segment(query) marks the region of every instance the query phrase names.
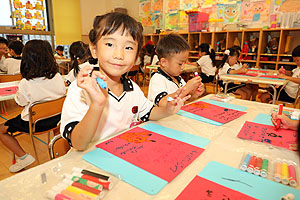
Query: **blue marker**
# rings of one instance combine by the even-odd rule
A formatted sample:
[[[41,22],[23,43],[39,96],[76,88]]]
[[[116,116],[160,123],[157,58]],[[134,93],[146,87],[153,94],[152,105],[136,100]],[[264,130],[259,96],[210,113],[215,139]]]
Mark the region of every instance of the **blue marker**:
[[[102,89],[106,89],[107,88],[107,84],[101,79],[98,77],[97,76],[96,80],[99,85]]]
[[[169,100],[169,102],[174,100],[175,99],[169,96],[167,99],[168,102]]]
[[[245,159],[240,167],[241,170],[246,171],[248,167],[251,157],[250,153],[249,155],[248,153]]]

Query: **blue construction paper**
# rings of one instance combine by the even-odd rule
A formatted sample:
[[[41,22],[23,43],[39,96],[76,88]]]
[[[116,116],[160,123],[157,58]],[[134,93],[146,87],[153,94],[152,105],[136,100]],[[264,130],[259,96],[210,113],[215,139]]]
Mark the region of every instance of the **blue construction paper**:
[[[140,168],[118,157],[99,148],[86,154],[82,158],[88,162],[104,170],[112,173],[120,175],[122,180],[147,193],[151,195],[157,194],[168,182]],[[204,148],[210,141],[208,139],[183,132],[168,128],[158,125],[149,123],[151,124],[144,125],[142,128],[165,136],[171,138],[202,148]]]
[[[283,79],[278,78],[264,77],[258,77],[261,78],[266,79],[279,80],[285,80]]]
[[[271,120],[271,115],[269,114],[265,114],[259,113],[252,122],[258,123],[260,124],[269,125],[273,126],[273,124]]]
[[[194,135],[189,134],[176,130],[164,127],[156,124],[150,123],[140,127],[142,128],[159,134],[174,139],[184,142],[191,145],[196,146],[200,148],[204,148],[210,141],[209,139]]]
[[[217,122],[195,114],[181,110],[176,114],[186,117],[200,121],[214,125],[219,126],[223,125],[223,123]],[[222,107],[223,107],[240,111],[244,111],[248,108],[247,107],[233,104],[231,104],[224,102],[217,101],[209,99],[202,99],[204,100],[200,100],[200,101],[208,103]]]
[[[300,199],[300,191],[291,187],[269,180],[240,170],[214,161],[210,161],[206,166],[199,174],[199,176],[219,184],[250,196],[262,200],[268,200],[281,199],[281,197],[291,193],[295,195],[295,199]],[[226,180],[226,178],[233,180],[239,180],[235,181]]]
[[[86,154],[82,158],[88,162],[96,166],[97,167],[109,172],[120,175],[122,180],[147,193],[151,195],[157,194],[168,182],[130,163],[99,148]]]

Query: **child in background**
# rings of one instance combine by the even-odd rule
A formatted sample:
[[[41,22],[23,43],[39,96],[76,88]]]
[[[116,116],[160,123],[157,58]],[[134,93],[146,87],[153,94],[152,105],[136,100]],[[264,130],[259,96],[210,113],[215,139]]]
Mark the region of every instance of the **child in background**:
[[[22,42],[17,40],[11,42],[8,47],[9,48],[9,52],[12,57],[10,58],[5,59],[3,67],[0,67],[1,71],[4,71],[8,73],[6,74],[20,74],[20,68],[21,62],[22,56],[21,58],[23,48],[24,46]]]
[[[293,103],[294,102],[297,95],[298,89],[299,91],[300,77],[300,45],[293,50],[292,55],[293,59],[297,66],[296,68],[291,71],[285,70],[281,68],[277,71],[279,72],[278,77],[283,79],[290,80],[289,81],[286,86],[282,89],[280,93],[279,100]],[[261,95],[261,100],[263,103],[267,103],[271,101],[273,95],[272,91],[268,91],[270,92],[266,92]],[[276,89],[278,93],[282,87],[282,86]]]
[[[3,67],[4,63],[4,60],[9,57],[8,54],[8,42],[5,38],[1,37],[0,38],[0,68]]]
[[[56,59],[66,59],[66,58],[63,53],[64,49],[64,47],[60,45],[56,47],[56,52],[54,56]]]
[[[200,65],[201,70],[200,77],[202,78],[202,82],[205,83],[213,82],[215,74],[217,69],[216,66],[215,56],[215,52],[214,50],[210,48],[209,44],[205,43],[202,43],[199,47],[199,55],[201,56],[199,60],[196,62],[199,67]]]
[[[190,47],[184,38],[177,34],[169,34],[164,37],[158,41],[157,48],[157,52],[160,59],[160,66],[156,72],[155,72],[150,81],[148,93],[148,99],[154,103],[159,106],[165,106],[167,103],[167,97],[174,97],[178,88],[184,87],[183,96],[190,94],[191,96],[191,101],[196,99],[200,97],[204,92],[203,84],[201,82],[201,77],[199,76],[193,78],[186,83],[180,76],[184,68],[184,65],[188,58],[189,51]]]
[[[76,80],[77,75],[82,68],[87,65],[90,65],[90,63],[88,62],[91,57],[91,54],[88,45],[80,41],[78,41],[72,43],[69,50],[70,60],[71,58],[70,67],[71,69],[67,76],[64,77],[65,79],[66,84],[69,85],[75,80]]]
[[[247,67],[243,66],[242,68],[236,69],[233,68],[237,62],[239,56],[239,52],[237,49],[233,48],[228,48],[230,49],[225,50],[223,59],[222,59],[220,67],[219,74],[220,76],[228,74],[233,74],[246,73],[247,71]],[[240,95],[242,99],[249,100],[251,96],[252,92],[251,90],[245,87],[247,85],[245,84],[239,84],[229,83],[228,86],[227,91],[228,93],[233,92]],[[220,86],[224,89],[225,87],[223,83],[223,81],[219,81]]]
[[[138,121],[157,120],[178,112],[185,101],[189,96],[182,97],[182,88],[174,97],[174,101],[170,102],[164,107],[154,107],[152,103],[146,99],[143,93],[137,84],[124,76],[132,67],[135,63],[142,44],[143,36],[142,34],[143,30],[142,25],[126,14],[114,12],[98,16],[94,19],[93,28],[89,33],[90,45],[90,49],[93,57],[98,59],[100,71],[92,71],[93,67],[87,66],[82,69],[77,76],[77,81],[72,82],[68,90],[68,94],[63,107],[61,123],[61,134],[76,150],[85,150],[91,142],[111,136],[138,123]],[[104,81],[107,85],[100,87],[95,79]]]
[[[23,77],[19,84],[19,88],[15,96],[15,100],[17,104],[24,107],[21,114],[14,118],[7,121],[2,125],[0,127],[0,139],[4,145],[19,157],[16,162],[9,169],[10,172],[17,172],[34,162],[35,158],[25,152],[15,138],[7,133],[13,133],[19,131],[29,133],[29,107],[32,103],[45,100],[52,100],[64,96],[66,90],[62,76],[58,72],[58,67],[55,61],[50,44],[46,41],[38,40],[32,40],[27,42],[24,48],[21,63],[21,73]],[[35,131],[44,131],[56,127],[58,122],[60,121],[60,116],[56,116],[54,117],[37,122],[35,126]]]

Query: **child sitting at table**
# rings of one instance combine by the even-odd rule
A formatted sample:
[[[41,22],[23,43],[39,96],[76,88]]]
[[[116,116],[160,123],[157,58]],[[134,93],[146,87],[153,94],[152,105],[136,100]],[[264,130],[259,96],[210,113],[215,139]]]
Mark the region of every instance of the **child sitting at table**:
[[[64,47],[60,45],[59,44],[56,48],[56,52],[54,56],[56,59],[66,59],[66,58],[63,53],[64,49]]]
[[[209,44],[205,43],[202,43],[199,47],[199,51],[200,59],[196,62],[199,67],[200,65],[201,70],[200,77],[202,78],[202,82],[205,83],[213,82],[217,68],[216,67],[215,53],[214,49],[210,48]]]
[[[277,71],[279,72],[278,77],[283,79],[290,80],[289,81],[285,87],[281,91],[282,86],[276,89],[278,93],[281,90],[279,97],[279,100],[282,101],[293,103],[294,102],[297,95],[299,89],[300,79],[300,45],[293,50],[292,55],[293,59],[297,66],[296,68],[291,71],[286,70],[282,68],[281,68]],[[266,103],[270,102],[272,98],[273,94],[271,90],[267,92],[266,92],[261,95],[261,102]]]
[[[3,66],[4,62],[5,59],[9,57],[8,54],[8,42],[5,38],[1,37],[0,38],[0,70]]]
[[[219,76],[225,75],[228,74],[233,74],[246,73],[247,71],[247,67],[243,67],[238,69],[233,68],[235,67],[239,56],[239,52],[237,49],[233,48],[228,48],[230,49],[225,50],[223,59],[222,60],[220,65]],[[229,83],[228,86],[227,91],[228,93],[233,92],[237,94],[241,95],[241,99],[249,100],[251,96],[252,92],[250,89],[246,88],[246,84],[245,83],[239,84]],[[224,86],[223,81],[219,81],[220,87],[224,88],[225,90],[225,84]]]
[[[152,102],[147,100],[138,85],[125,76],[135,63],[143,42],[143,28],[141,24],[131,17],[121,13],[113,12],[101,16],[97,16],[94,20],[93,27],[89,34],[90,44],[90,49],[93,57],[98,59],[100,71],[92,71],[93,67],[89,66],[84,67],[77,76],[77,81],[72,82],[68,90],[67,96],[63,106],[61,124],[61,133],[71,146],[78,150],[85,150],[91,142],[101,139],[109,137],[142,121],[155,120],[177,113],[183,104],[190,96],[182,96],[182,89],[178,90],[173,101],[167,103],[166,107],[154,107]]]
[[[7,72],[7,74],[20,74],[21,57],[22,51],[24,46],[22,42],[20,41],[15,40],[15,41],[10,42],[8,46],[9,50],[9,52],[12,57],[10,58],[5,59],[4,64],[2,68],[0,68],[1,70]]]
[[[70,72],[64,77],[65,79],[66,84],[69,85],[75,80],[76,80],[77,75],[82,68],[87,65],[95,64],[97,63],[90,63],[91,57],[91,53],[87,44],[86,44],[81,41],[77,41],[72,43],[69,50],[70,60],[71,58],[70,67]]]
[[[19,131],[29,133],[29,108],[32,103],[45,100],[52,100],[64,96],[66,90],[62,76],[58,72],[58,67],[53,55],[51,46],[47,41],[37,40],[32,40],[27,42],[24,48],[21,63],[21,73],[23,77],[18,86],[18,90],[15,96],[15,100],[17,104],[24,107],[21,114],[14,118],[7,121],[2,125],[0,127],[0,139],[3,144],[15,154],[18,156],[16,163],[9,167],[9,172],[17,172],[34,162],[35,158],[25,152],[15,138],[7,133],[13,133]],[[37,132],[48,130],[57,126],[57,124],[60,120],[60,116],[56,116],[51,118],[40,121],[36,123],[35,128]]]
[[[174,97],[178,88],[185,88],[183,97],[184,96],[190,93],[191,97],[190,101],[194,100],[200,97],[204,92],[203,84],[202,84],[200,76],[195,77],[190,80],[186,83],[180,75],[183,71],[185,62],[187,61],[190,47],[186,40],[181,36],[177,34],[169,34],[159,40],[156,50],[160,60],[160,66],[156,72],[155,72],[150,81],[148,93],[148,99],[154,103],[159,106],[165,106],[167,102],[167,97]]]

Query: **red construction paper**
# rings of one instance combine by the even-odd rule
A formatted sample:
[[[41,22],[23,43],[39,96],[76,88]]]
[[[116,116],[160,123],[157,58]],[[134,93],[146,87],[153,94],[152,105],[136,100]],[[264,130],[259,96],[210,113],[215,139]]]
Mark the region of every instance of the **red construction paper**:
[[[260,77],[273,78],[281,79],[276,75],[260,75]]]
[[[238,75],[252,76],[255,77],[259,75],[256,73],[239,73]]]
[[[284,129],[280,128],[281,129],[276,130],[274,126],[267,125],[246,121],[239,133],[238,136],[240,138],[256,141],[270,144],[288,149],[290,144],[296,144],[297,142],[297,131]]]
[[[138,167],[169,182],[171,181],[205,150],[204,149],[155,133],[138,127],[136,127],[124,133],[104,142],[97,145],[96,146]]]
[[[258,70],[248,69],[248,71],[258,72],[263,73],[268,73],[268,71],[266,70]]]
[[[10,87],[0,88],[0,96],[2,96],[14,94],[17,92],[18,88],[18,86],[14,86]]]
[[[237,191],[221,185],[201,177],[197,175],[180,194],[176,199],[177,200],[209,200],[209,199],[214,200],[253,200],[256,199],[245,194],[241,193]]]
[[[195,103],[194,103],[183,106],[181,109],[187,112],[189,112],[206,118],[218,122],[222,123],[226,123],[231,121],[241,116],[247,112],[245,112],[239,111],[227,108],[222,107],[204,102],[200,101]]]

